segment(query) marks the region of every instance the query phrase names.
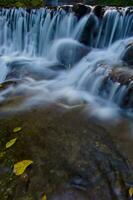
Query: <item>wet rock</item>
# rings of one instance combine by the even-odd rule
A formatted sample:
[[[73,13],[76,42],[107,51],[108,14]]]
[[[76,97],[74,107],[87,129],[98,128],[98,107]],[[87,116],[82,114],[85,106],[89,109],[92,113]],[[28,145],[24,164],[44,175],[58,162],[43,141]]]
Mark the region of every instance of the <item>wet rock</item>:
[[[63,192],[61,192],[55,195],[54,197],[50,198],[50,200],[88,200],[88,197],[84,194],[83,193],[83,192],[79,190],[80,191],[72,189],[70,190],[70,189]]]
[[[85,5],[81,3],[77,3],[79,4],[75,4],[72,9],[73,11],[79,18],[91,12],[91,7]]]
[[[34,161],[33,167],[20,177],[15,177],[9,182],[10,176],[6,178],[2,176],[1,181],[5,183],[0,188],[6,191],[10,188],[13,195],[9,200],[20,199],[26,199],[26,197],[31,196],[31,199],[40,199],[42,192],[46,194],[48,199],[53,200],[92,200],[96,199],[105,200],[120,199],[127,200],[127,196],[128,186],[125,184],[132,181],[132,169],[128,162],[112,140],[109,132],[95,121],[84,117],[80,109],[74,109],[68,112],[59,112],[59,110],[53,106],[51,106],[47,109],[42,106],[41,108],[35,108],[32,110],[14,114],[3,118],[1,115],[0,126],[0,130],[4,133],[2,141],[4,144],[12,135],[13,128],[19,126],[23,126],[23,132],[18,136],[19,139],[15,146],[8,151],[8,159],[12,160],[16,162],[20,160],[31,159]],[[7,200],[2,192],[1,193],[1,200]],[[8,132],[8,136],[4,134]],[[118,135],[117,130],[116,133]]]
[[[127,68],[121,68],[123,69],[119,68],[117,69],[112,69],[109,74],[109,76],[114,82],[118,82],[122,85],[129,85],[133,80],[133,72]]]
[[[1,83],[0,86],[0,91],[4,90],[10,87],[11,86],[16,86],[17,85],[19,81],[16,79],[10,79],[12,80],[7,80]]]
[[[56,63],[47,67],[50,69],[56,71],[65,70],[65,68],[66,70],[65,65],[58,63]]]
[[[32,9],[30,8],[26,8],[26,11],[29,15],[31,13]]]
[[[73,65],[80,61],[80,60],[90,52],[90,49],[84,45],[79,43],[79,42],[72,40],[64,40],[58,45],[57,52],[57,58],[61,64],[69,66],[67,65]]]
[[[126,69],[128,68],[125,68],[121,69],[114,69],[109,72],[109,76],[108,78],[112,80],[115,85],[116,82],[120,84],[118,90],[121,91],[123,90],[124,91],[123,93],[119,93],[121,96],[121,101],[120,105],[122,108],[131,109],[133,108],[133,83],[132,85],[133,79],[133,74],[132,70]]]
[[[93,13],[99,18],[101,18],[103,16],[104,12],[103,7],[98,5],[93,8]]]
[[[133,65],[133,44],[129,45],[128,45],[126,49],[125,50],[125,51],[122,56],[122,60],[128,64],[129,65]]]
[[[65,70],[65,66],[61,64],[57,63],[50,63],[46,64],[46,66],[41,65],[34,67],[35,64],[30,61],[20,60],[18,61],[14,61],[8,64],[9,70],[8,74],[7,75],[6,80],[15,79],[22,79],[26,77],[30,77],[36,80],[47,79],[52,79],[58,76],[58,71],[60,71]]]
[[[61,8],[67,12],[70,12],[71,10],[71,6],[69,5],[62,5]]]
[[[87,22],[85,27],[82,33],[80,40],[81,43],[86,44],[84,45],[94,46],[95,38],[97,37],[98,31],[99,20],[98,20],[97,16],[93,15],[95,14],[90,14],[90,15]]]

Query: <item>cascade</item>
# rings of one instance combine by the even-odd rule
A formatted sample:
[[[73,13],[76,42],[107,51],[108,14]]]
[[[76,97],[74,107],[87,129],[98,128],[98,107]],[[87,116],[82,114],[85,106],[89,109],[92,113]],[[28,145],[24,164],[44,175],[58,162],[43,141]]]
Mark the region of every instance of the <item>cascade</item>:
[[[122,56],[126,48],[133,45],[133,13],[128,9],[122,9],[118,11],[114,8],[109,8],[105,10],[103,16],[99,18],[93,11],[93,7],[86,15],[79,17],[74,13],[71,6],[68,10],[60,7],[55,10],[45,8],[26,10],[28,9],[6,9],[0,8],[0,61],[1,67],[0,78],[0,82],[11,80],[11,79],[20,80],[20,84],[17,84],[16,93],[27,91],[32,91],[33,95],[25,104],[29,105],[36,101],[59,101],[67,97],[69,103],[82,101],[86,103],[91,103],[96,107],[104,107],[109,106],[117,110],[124,109],[132,113],[133,111],[133,69],[122,61]],[[0,100],[4,101],[6,97],[10,93],[8,88],[4,93],[0,91]],[[117,70],[120,69],[124,71],[126,67],[126,71],[123,76],[130,81],[124,82]],[[25,79],[29,81],[25,83]]]

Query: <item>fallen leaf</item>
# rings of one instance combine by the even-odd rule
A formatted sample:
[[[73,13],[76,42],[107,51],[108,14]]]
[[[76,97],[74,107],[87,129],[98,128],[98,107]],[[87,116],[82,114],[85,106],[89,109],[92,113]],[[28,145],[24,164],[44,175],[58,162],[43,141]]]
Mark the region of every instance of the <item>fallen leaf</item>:
[[[132,197],[133,197],[133,187],[130,187],[129,190],[129,196]]]
[[[6,144],[6,148],[10,148],[13,144],[14,145],[17,139],[18,138],[13,138],[15,139],[12,139],[8,142]]]
[[[41,200],[47,200],[46,194],[45,196],[44,194]]]
[[[21,131],[22,129],[22,127],[17,127],[13,129],[13,132],[16,133]]]
[[[0,84],[0,88],[4,87],[2,86],[4,85]]]
[[[21,161],[15,164],[14,167],[13,172],[16,173],[14,174],[18,176],[22,174],[23,174],[27,167],[33,163],[33,161],[31,160],[25,160]]]

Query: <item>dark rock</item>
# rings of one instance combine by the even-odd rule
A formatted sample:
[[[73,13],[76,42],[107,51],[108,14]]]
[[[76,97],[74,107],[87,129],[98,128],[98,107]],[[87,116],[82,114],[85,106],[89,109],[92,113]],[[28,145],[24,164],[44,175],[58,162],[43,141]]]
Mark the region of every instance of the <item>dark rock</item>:
[[[101,18],[103,16],[104,10],[103,12],[103,7],[98,5],[94,7],[93,11],[95,15],[99,18]]]
[[[50,105],[47,109],[42,106],[39,108],[36,107],[32,110],[20,113],[18,112],[3,118],[1,114],[0,129],[3,134],[0,135],[0,140],[4,146],[6,142],[11,139],[13,127],[22,126],[23,130],[20,138],[12,149],[8,153],[2,162],[1,167],[6,166],[10,166],[11,171],[13,160],[17,161],[27,159],[32,159],[34,163],[32,168],[26,170],[24,175],[20,177],[13,176],[11,181],[12,174],[5,172],[6,176],[1,176],[1,183],[0,192],[2,200],[7,200],[5,193],[9,196],[8,190],[11,189],[12,197],[7,198],[11,200],[20,199],[31,199],[29,197],[39,199],[44,192],[49,200],[109,200],[120,199],[127,200],[127,192],[130,186],[127,186],[127,182],[132,184],[133,176],[132,168],[127,159],[123,155],[123,151],[125,151],[125,138],[121,141],[124,146],[120,152],[118,146],[121,143],[119,139],[115,144],[110,134],[111,129],[108,124],[104,127],[99,123],[85,117],[82,112],[81,108],[73,109],[68,112],[59,112],[59,108]],[[122,135],[123,129],[122,131],[117,128],[113,135],[117,136]],[[131,148],[128,152],[132,153],[132,145]],[[126,156],[130,155],[126,152]],[[9,162],[11,160],[11,165]],[[6,164],[8,160],[8,165]]]
[[[133,80],[133,73],[130,72],[132,71],[126,68],[122,68],[124,69],[112,69],[109,74],[109,76],[114,82],[118,82],[122,85],[129,85]]]
[[[32,9],[30,8],[26,8],[26,11],[29,15],[31,13]]]
[[[128,64],[129,65],[133,65],[133,44],[129,45],[128,45],[126,49],[125,50],[125,51],[122,56],[122,60]]]
[[[64,5],[60,7],[67,12],[71,11],[71,6],[67,5]]]
[[[59,193],[54,196],[55,197],[50,198],[50,200],[88,200],[88,198],[85,194],[84,195],[82,191],[74,190],[75,189],[70,189]]]
[[[121,99],[121,101],[120,106],[125,109],[132,109],[133,105],[133,83],[132,85],[133,78],[133,74],[130,69],[129,71],[126,67],[125,69],[114,69],[110,71],[109,76],[108,78],[112,80],[114,84],[116,82],[120,83],[119,91],[123,86],[125,87],[125,91],[122,96]]]
[[[86,15],[86,14],[91,12],[91,8],[90,7],[80,3],[77,4],[73,6],[73,11],[79,18],[85,15]]]
[[[17,79],[13,79],[11,80],[7,80],[1,83],[0,91],[3,90],[4,90],[11,86],[16,86],[18,84],[18,80]]]
[[[80,61],[81,59],[89,53],[90,49],[84,45],[79,43],[79,42],[72,40],[63,40],[62,43],[60,43],[57,49],[57,58],[61,64],[68,65],[73,65]]]
[[[95,38],[97,37],[98,31],[99,20],[98,20],[97,16],[96,16],[92,13],[91,15],[90,13],[88,20],[84,29],[81,36],[80,41],[82,43],[86,45],[93,46],[94,41],[95,43]]]

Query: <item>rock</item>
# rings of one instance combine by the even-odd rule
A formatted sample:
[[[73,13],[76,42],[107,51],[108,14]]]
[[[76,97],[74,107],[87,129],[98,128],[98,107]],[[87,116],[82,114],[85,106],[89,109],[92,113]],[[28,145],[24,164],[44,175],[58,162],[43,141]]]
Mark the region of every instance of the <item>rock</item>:
[[[62,192],[62,191],[52,197],[50,200],[88,200],[87,195],[85,195],[82,191],[78,190],[80,191],[72,189],[71,189],[67,190],[66,190]]]
[[[46,63],[46,64],[44,67],[43,64],[38,65],[33,62],[32,62],[29,60],[17,60],[10,63],[8,63],[9,71],[9,73],[7,75],[6,80],[14,79],[14,78],[18,79],[22,79],[26,77],[30,77],[36,80],[47,79],[52,79],[58,76],[59,73],[57,72],[60,71],[65,70],[65,66],[61,64],[57,63]],[[35,66],[37,67],[34,67]]]
[[[0,86],[0,91],[4,90],[10,87],[11,86],[16,86],[18,84],[18,80],[17,79],[13,79],[11,80],[7,80],[1,83]]]
[[[73,65],[80,61],[81,59],[89,53],[90,49],[84,45],[74,40],[70,39],[66,39],[61,41],[57,44],[57,51],[56,55],[58,60],[61,64],[68,65]]]
[[[91,15],[90,13],[88,20],[84,29],[81,36],[80,42],[86,45],[93,46],[93,42],[95,41],[95,37],[96,37],[98,33],[98,29],[99,21],[97,17],[98,16],[96,16],[92,13]]]
[[[70,12],[71,10],[71,6],[69,5],[62,5],[61,8],[67,12]]]
[[[93,11],[95,15],[99,18],[101,18],[103,16],[104,10],[103,12],[103,7],[98,5],[94,7]]]
[[[133,43],[129,45],[128,45],[126,49],[125,50],[125,51],[122,56],[122,60],[128,64],[129,65],[133,65]]]
[[[81,3],[77,3],[79,4],[74,5],[72,11],[73,9],[73,11],[79,18],[85,15],[86,15],[86,14],[91,12],[91,7],[85,5]]]
[[[120,69],[122,68],[117,68],[119,69],[112,69],[109,74],[109,76],[111,79],[112,80],[115,82],[117,82],[121,84],[122,85],[127,85],[131,84],[131,83],[133,80],[133,72],[130,70],[126,68]]]
[[[119,91],[121,89],[122,92],[122,88],[124,85],[125,91],[123,93],[119,93],[119,95],[123,95],[121,96],[121,100],[120,107],[121,107],[125,109],[132,109],[133,105],[133,95],[132,97],[133,91],[133,83],[132,85],[133,79],[133,73],[132,71],[127,69],[128,68],[125,68],[121,69],[114,69],[110,71],[109,76],[108,78],[112,80],[115,84],[115,82],[120,83]]]
[[[127,200],[126,196],[129,188],[126,183],[132,183],[133,177],[133,171],[129,161],[123,156],[123,152],[125,152],[125,137],[121,141],[124,145],[121,151],[119,149],[120,140],[114,142],[110,133],[111,129],[108,124],[104,127],[100,122],[92,120],[84,115],[82,110],[78,108],[72,110],[68,112],[64,112],[55,106],[50,106],[48,107],[42,106],[39,108],[35,107],[34,109],[20,113],[11,113],[3,118],[1,114],[0,127],[1,132],[0,136],[1,146],[4,147],[6,141],[8,141],[12,136],[12,131],[14,127],[23,126],[23,131],[21,135],[19,135],[19,139],[15,146],[10,150],[5,158],[1,163],[1,168],[9,166],[11,171],[13,161],[23,160],[29,158],[34,161],[33,167],[24,173],[23,177],[17,177],[12,175],[12,173],[5,172],[5,176],[1,176],[0,182],[1,182],[0,188],[1,200],[7,200],[5,193],[7,194],[10,200],[17,199],[35,199],[33,198],[40,199],[42,193],[46,193],[48,200],[107,200],[120,199]],[[115,136],[122,135],[123,130],[118,132],[118,127],[114,133]],[[132,152],[133,147],[132,148],[127,150],[126,157]],[[8,192],[11,189],[12,198]],[[32,198],[25,198],[30,196]]]

